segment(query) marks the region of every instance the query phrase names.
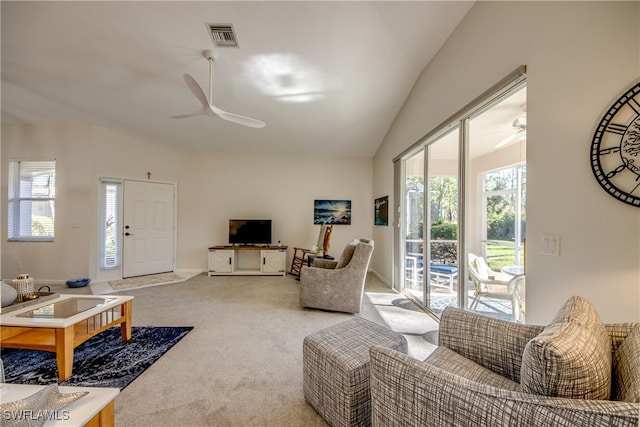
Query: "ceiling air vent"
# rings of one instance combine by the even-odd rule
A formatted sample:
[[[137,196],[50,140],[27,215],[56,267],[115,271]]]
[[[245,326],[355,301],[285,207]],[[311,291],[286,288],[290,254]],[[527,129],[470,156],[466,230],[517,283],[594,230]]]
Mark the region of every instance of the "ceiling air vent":
[[[213,42],[216,47],[238,47],[236,36],[233,29],[232,25],[228,24],[206,24],[206,25],[211,36]]]

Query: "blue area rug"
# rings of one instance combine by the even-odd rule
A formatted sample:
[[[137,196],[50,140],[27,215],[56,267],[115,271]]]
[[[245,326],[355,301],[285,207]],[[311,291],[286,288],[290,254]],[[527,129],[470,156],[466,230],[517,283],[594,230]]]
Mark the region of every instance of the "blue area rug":
[[[133,381],[194,328],[192,327],[132,327],[132,338],[126,342],[122,341],[119,326],[105,330],[77,347],[74,352],[73,375],[59,385],[97,387],[116,387],[122,390]],[[1,355],[5,372],[5,382],[10,383],[33,384],[45,385],[58,382],[58,374],[55,353],[42,351],[9,349],[2,349]]]

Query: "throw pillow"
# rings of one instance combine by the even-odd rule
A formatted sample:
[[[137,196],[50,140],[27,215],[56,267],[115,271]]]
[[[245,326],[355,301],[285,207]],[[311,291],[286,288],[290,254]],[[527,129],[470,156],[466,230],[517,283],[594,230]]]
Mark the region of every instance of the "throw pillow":
[[[547,396],[589,399],[609,399],[611,391],[611,342],[607,331],[594,306],[582,297],[574,296],[569,299],[559,311],[552,323],[526,345],[521,366],[521,385],[523,391]]]
[[[613,378],[614,384],[613,388],[614,392],[612,399],[627,402],[640,403],[640,325],[636,325],[620,345],[616,351],[613,358]]]

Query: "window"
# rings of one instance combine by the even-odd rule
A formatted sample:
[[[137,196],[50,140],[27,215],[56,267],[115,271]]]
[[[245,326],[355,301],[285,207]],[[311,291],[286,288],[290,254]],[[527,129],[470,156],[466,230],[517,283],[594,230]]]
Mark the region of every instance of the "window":
[[[121,238],[121,193],[122,185],[120,180],[115,179],[101,178],[100,183],[100,227],[99,232],[100,236],[100,251],[99,255],[101,268],[108,269],[119,267],[121,260],[121,249],[122,245]]]
[[[13,241],[53,241],[54,237],[55,213],[56,161],[9,161],[8,192],[8,240]]]
[[[507,265],[524,266],[524,243],[526,228],[526,164],[513,166],[483,173],[483,241],[485,245],[484,253],[491,269],[498,271]]]

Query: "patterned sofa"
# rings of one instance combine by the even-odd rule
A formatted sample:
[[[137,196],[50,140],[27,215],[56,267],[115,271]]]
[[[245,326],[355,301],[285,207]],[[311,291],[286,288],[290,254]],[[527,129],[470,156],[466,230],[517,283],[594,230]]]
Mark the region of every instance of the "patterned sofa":
[[[640,324],[603,324],[593,306],[582,297],[572,297],[561,309],[551,324],[545,327],[519,324],[490,318],[474,313],[453,308],[446,308],[441,318],[438,348],[423,362],[387,348],[375,346],[370,349],[371,367],[371,407],[372,426],[638,426],[640,415]]]

